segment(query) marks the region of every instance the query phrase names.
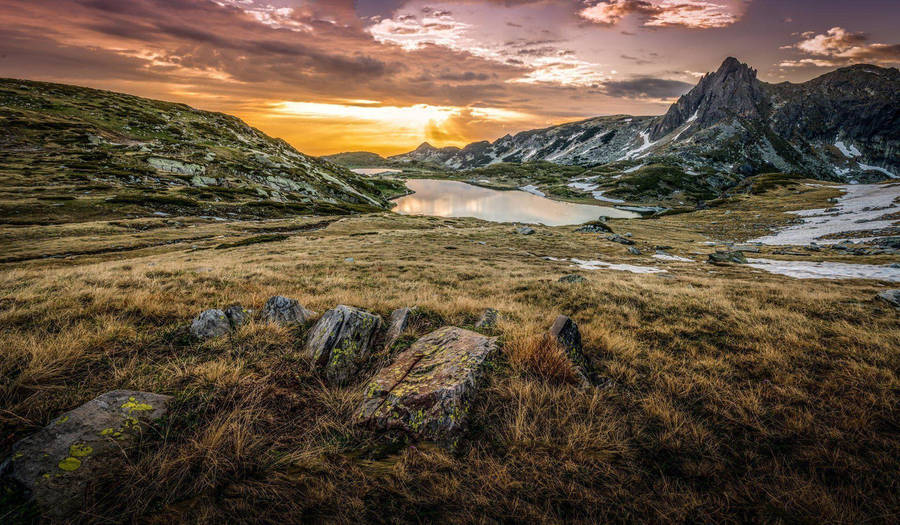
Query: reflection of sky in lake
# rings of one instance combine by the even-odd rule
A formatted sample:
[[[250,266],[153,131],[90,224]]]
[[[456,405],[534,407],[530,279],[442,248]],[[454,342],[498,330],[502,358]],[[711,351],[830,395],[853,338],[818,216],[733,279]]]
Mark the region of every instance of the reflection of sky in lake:
[[[472,217],[495,222],[510,222],[537,223],[552,226],[579,224],[602,217],[629,218],[638,216],[632,213],[609,207],[569,203],[551,200],[522,191],[499,191],[455,181],[420,179],[411,179],[405,183],[415,194],[398,199],[394,211],[402,214],[450,217]]]

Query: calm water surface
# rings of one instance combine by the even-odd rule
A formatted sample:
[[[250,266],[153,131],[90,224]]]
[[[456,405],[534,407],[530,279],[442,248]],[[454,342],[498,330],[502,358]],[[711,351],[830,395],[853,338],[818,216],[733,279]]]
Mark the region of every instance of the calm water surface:
[[[427,215],[445,217],[472,217],[495,222],[510,222],[533,223],[555,226],[581,224],[603,216],[614,218],[635,218],[637,214],[609,207],[570,203],[551,200],[522,191],[500,191],[476,186],[456,181],[423,179],[409,179],[405,185],[416,193],[398,199],[394,212],[410,215]]]
[[[350,170],[358,174],[365,175],[377,175],[382,174],[401,173],[401,170],[390,168],[355,168]]]

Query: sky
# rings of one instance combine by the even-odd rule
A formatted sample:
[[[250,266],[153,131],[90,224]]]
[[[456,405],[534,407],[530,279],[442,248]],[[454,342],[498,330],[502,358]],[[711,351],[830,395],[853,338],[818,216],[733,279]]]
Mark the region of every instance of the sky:
[[[0,76],[76,84],[189,104],[197,108],[234,114],[270,135],[283,138],[305,154],[322,155],[345,151],[371,151],[386,155],[409,151],[425,140],[438,147],[497,139],[504,134],[602,115],[624,114],[657,115],[730,55],[758,69],[761,80],[802,82],[842,66],[863,62],[889,67],[900,66],[900,0],[217,0],[0,0]]]

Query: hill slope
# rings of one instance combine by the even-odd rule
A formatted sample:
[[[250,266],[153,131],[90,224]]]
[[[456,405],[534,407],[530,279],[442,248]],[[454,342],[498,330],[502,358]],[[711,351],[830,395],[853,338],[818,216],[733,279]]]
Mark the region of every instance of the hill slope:
[[[73,86],[0,78],[0,221],[16,223],[55,222],[124,215],[174,214],[266,217],[305,213],[343,213],[385,208],[391,182],[372,182],[340,166],[302,154],[282,140],[270,137],[233,116],[197,110],[185,105]]]
[[[867,65],[843,68],[801,84],[769,84],[759,81],[755,70],[733,58],[728,58],[716,72],[705,75],[698,85],[672,105],[665,115],[654,117],[611,116],[597,118],[505,136],[494,142],[475,142],[458,151],[436,150],[425,145],[392,160],[432,160],[452,169],[467,169],[503,162],[551,161],[560,164],[589,166],[622,163],[624,167],[637,164],[663,164],[677,167],[692,176],[700,171],[716,179],[731,175],[736,179],[750,175],[774,171],[795,172],[826,180],[880,180],[900,174],[900,111],[895,94],[900,90],[900,70]]]

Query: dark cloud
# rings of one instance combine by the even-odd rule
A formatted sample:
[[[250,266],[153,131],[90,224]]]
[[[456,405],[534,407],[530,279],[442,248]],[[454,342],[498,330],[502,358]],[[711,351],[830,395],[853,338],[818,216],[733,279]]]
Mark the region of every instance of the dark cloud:
[[[682,95],[691,89],[693,85],[685,82],[651,77],[635,77],[635,78],[619,81],[612,81],[604,83],[601,88],[602,92],[610,96],[634,99],[670,99]]]

